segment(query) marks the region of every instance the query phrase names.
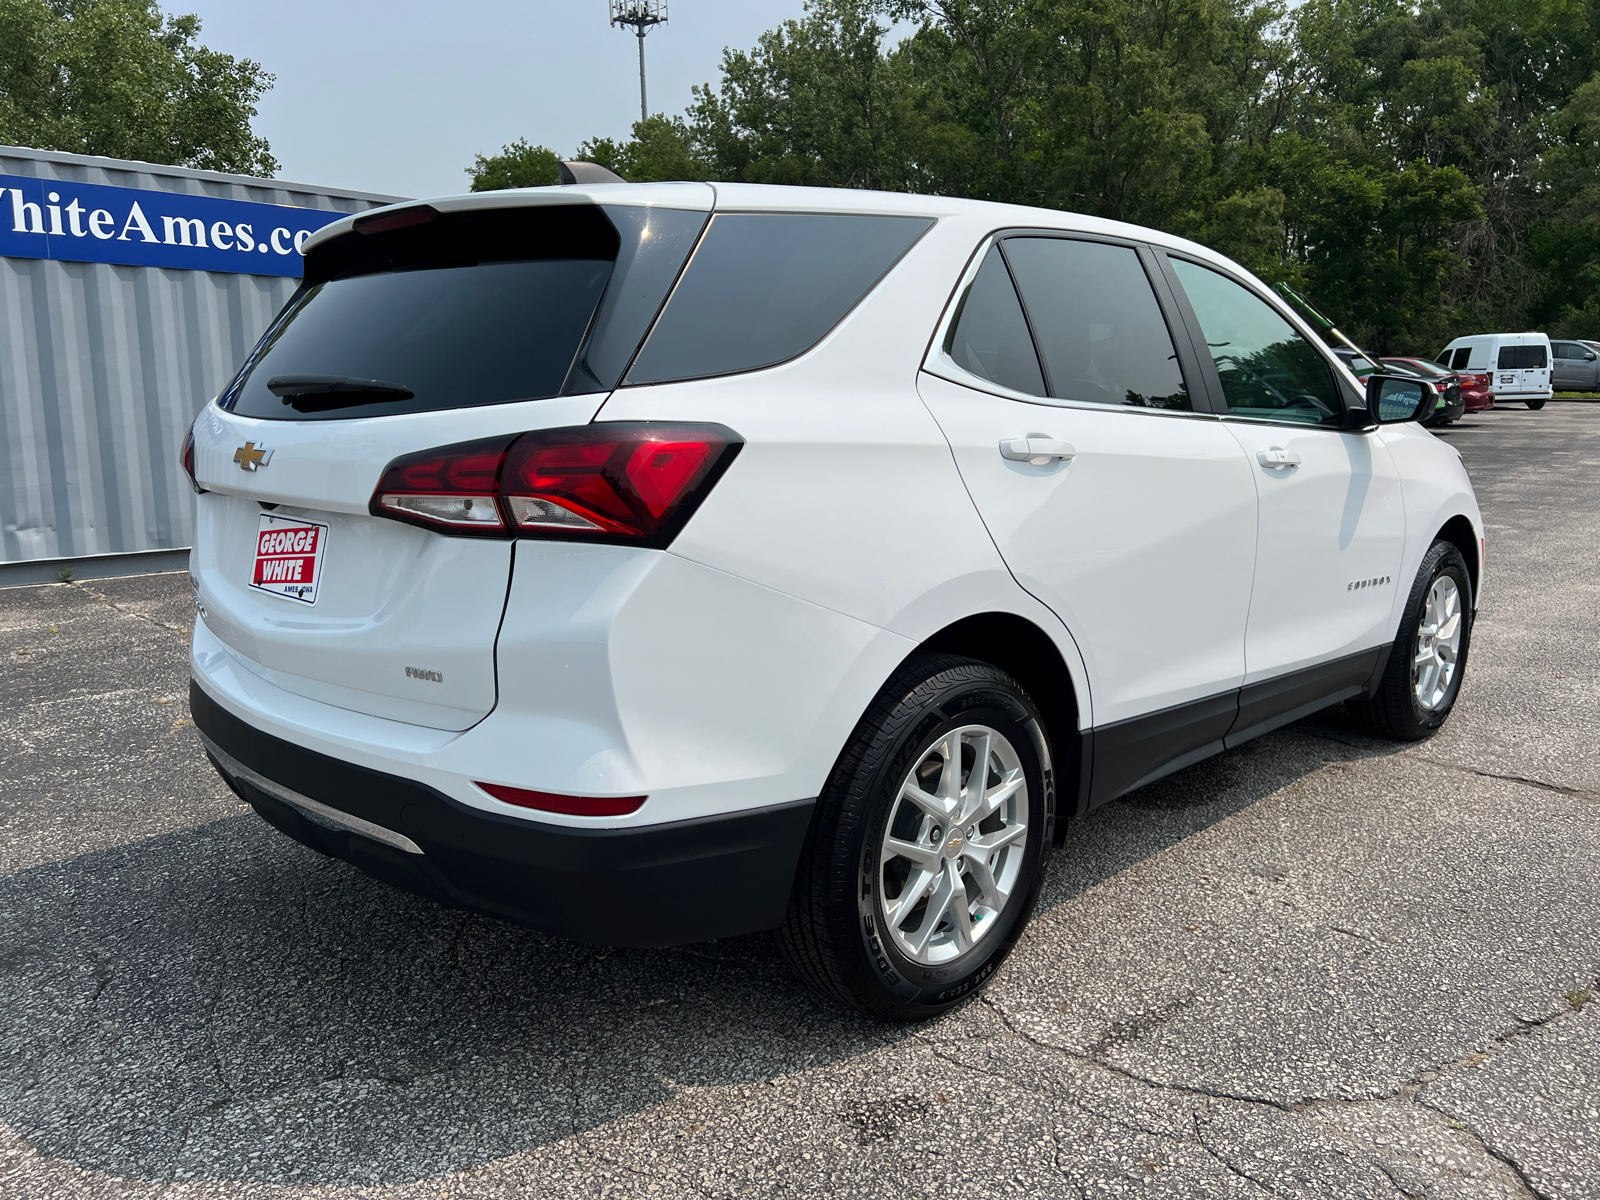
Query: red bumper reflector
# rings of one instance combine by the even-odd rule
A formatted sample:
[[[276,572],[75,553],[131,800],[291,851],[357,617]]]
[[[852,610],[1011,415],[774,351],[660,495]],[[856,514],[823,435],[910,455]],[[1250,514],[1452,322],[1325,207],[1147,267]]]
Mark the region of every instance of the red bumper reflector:
[[[569,815],[590,816],[617,816],[630,814],[638,810],[645,801],[646,796],[620,797],[582,797],[554,794],[488,783],[476,782],[477,786],[495,798],[507,803],[527,808]]]

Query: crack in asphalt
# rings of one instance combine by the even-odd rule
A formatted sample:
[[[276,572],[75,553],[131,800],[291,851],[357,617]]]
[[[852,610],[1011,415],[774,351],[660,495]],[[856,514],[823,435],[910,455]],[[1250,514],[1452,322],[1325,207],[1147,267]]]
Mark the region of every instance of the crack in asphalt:
[[[65,581],[64,586],[73,588],[101,602],[121,615],[144,621],[162,630],[176,634],[181,638],[188,638],[192,633],[192,629],[170,625],[146,614],[120,605],[105,595],[78,581]]]
[[[1018,1028],[1011,1018],[988,996],[977,1001],[992,1011],[1010,1035],[1049,1053],[1057,1054],[1144,1086],[1204,1100],[1222,1100],[1295,1115],[1396,1102],[1417,1107],[1451,1122],[1450,1132],[1459,1133],[1481,1157],[1511,1172],[1510,1182],[1522,1191],[1519,1200],[1554,1200],[1550,1195],[1539,1190],[1512,1157],[1495,1149],[1476,1130],[1420,1096],[1424,1088],[1451,1072],[1476,1068],[1518,1040],[1575,1015],[1580,1010],[1570,1005],[1533,1019],[1521,1021],[1482,1050],[1474,1051],[1441,1067],[1425,1070],[1391,1094],[1358,1099],[1310,1098],[1288,1105],[1266,1098],[1150,1079],[1094,1056],[1043,1042]],[[942,1052],[940,1045],[920,1035],[914,1035],[937,1057],[963,1069],[1002,1080],[1016,1089],[1056,1099],[1061,1098],[1018,1081],[1004,1072],[985,1069]],[[1195,1126],[1195,1144],[1235,1175],[1274,1195],[1277,1189],[1237,1168],[1205,1140],[1200,1128],[1201,1109],[1192,1114]],[[1415,1195],[1398,1182],[1381,1157],[1365,1148],[1355,1136],[1335,1128],[1332,1132],[1356,1148],[1405,1196]],[[1169,1017],[1189,1001],[1166,1005]],[[1143,1132],[1168,1139],[1173,1135],[1144,1128]],[[1144,1023],[1150,1029],[1168,1018]],[[1600,976],[1593,986],[1600,991]]]
[[[1279,1194],[1276,1188],[1236,1166],[1226,1157],[1206,1140],[1201,1130],[1201,1113],[1197,1111],[1192,1114],[1192,1124],[1195,1131],[1194,1143],[1233,1176],[1243,1180],[1270,1195]]]
[[[1600,795],[1590,790],[1552,782],[1521,774],[1495,772],[1416,754],[1407,756],[1416,761],[1480,777],[1515,783],[1566,796],[1589,800],[1600,800]]]

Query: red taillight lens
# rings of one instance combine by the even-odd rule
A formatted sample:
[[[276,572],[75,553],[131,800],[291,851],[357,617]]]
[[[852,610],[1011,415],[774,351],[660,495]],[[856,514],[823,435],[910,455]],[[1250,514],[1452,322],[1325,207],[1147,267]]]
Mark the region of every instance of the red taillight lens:
[[[182,468],[190,483],[192,490],[197,494],[203,494],[205,490],[198,484],[195,467],[195,442],[192,425],[186,432],[180,453],[180,459]]]
[[[371,503],[372,512],[454,533],[604,541],[663,546],[677,533],[743,444],[736,434],[721,425],[644,422],[609,422],[439,448],[395,460],[384,473]]]
[[[646,796],[624,797],[581,797],[547,793],[501,785],[478,782],[476,786],[503,802],[527,808],[570,815],[587,816],[617,816],[630,814],[638,810],[646,800]]]
[[[499,470],[515,435],[436,448],[396,459],[387,467],[370,504],[371,511],[431,528],[472,535],[504,535],[507,528],[496,500],[495,486]]]

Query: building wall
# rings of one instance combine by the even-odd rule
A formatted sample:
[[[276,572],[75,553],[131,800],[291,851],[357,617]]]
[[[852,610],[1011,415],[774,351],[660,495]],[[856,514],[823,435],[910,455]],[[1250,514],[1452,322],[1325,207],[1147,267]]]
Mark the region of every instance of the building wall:
[[[0,562],[188,547],[194,529],[192,496],[178,463],[179,446],[192,418],[221,389],[298,282],[286,277],[0,257]],[[146,164],[0,146],[0,174],[148,189],[355,213],[399,198]]]

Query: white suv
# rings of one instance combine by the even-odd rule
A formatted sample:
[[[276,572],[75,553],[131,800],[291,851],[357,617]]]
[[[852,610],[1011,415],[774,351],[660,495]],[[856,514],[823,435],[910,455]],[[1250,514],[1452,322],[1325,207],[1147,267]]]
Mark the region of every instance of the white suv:
[[[1143,784],[1341,699],[1376,732],[1417,739],[1442,723],[1459,693],[1483,566],[1479,508],[1457,453],[1417,424],[1418,381],[1375,376],[1366,392],[1258,281],[1212,251],[1152,231],[1060,212],[938,198],[763,186],[609,184],[490,193],[382,209],[325,227],[305,245],[306,279],[226,390],[195,422],[183,458],[197,494],[192,712],[218,769],[244,799],[289,836],[426,896],[590,942],[653,947],[777,928],[796,970],[824,992],[884,1017],[937,1013],[984,985],[1020,934],[1066,821]]]

